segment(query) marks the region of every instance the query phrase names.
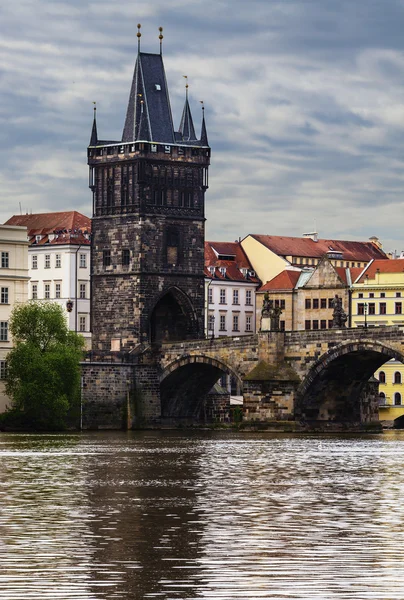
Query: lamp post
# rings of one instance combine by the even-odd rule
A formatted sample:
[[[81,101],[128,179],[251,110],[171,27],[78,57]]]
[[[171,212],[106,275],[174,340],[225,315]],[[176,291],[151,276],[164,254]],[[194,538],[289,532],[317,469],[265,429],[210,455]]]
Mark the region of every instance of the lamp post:
[[[365,321],[364,324],[364,328],[367,329],[367,318],[368,304],[366,303],[364,303],[364,317]]]

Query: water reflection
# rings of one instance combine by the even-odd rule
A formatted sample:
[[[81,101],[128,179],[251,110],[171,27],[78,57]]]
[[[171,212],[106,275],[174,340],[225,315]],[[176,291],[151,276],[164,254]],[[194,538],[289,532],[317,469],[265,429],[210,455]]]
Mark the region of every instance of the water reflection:
[[[115,598],[214,599],[264,598],[385,600],[404,598],[404,573],[401,549],[404,539],[404,517],[401,499],[404,489],[401,460],[404,448],[404,432],[364,437],[302,436],[220,433],[133,432],[74,435],[20,435],[0,434],[0,599],[35,598],[102,600]]]

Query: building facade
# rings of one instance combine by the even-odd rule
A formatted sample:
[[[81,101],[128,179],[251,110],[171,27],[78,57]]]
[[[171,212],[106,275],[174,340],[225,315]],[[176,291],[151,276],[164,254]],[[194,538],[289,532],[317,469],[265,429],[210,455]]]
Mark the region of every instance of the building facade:
[[[7,371],[7,355],[12,346],[12,340],[9,329],[9,322],[11,311],[15,305],[26,301],[28,297],[28,243],[26,227],[7,225],[0,225],[0,251],[1,255],[0,272],[0,412],[3,412],[10,403],[9,399],[5,393],[5,379]]]
[[[63,307],[70,330],[82,333],[89,349],[91,344],[90,321],[90,245],[91,223],[89,218],[75,211],[21,215],[15,215],[8,220],[7,224],[23,225],[28,231],[29,244],[28,255],[28,266],[30,279],[28,299],[48,300],[56,302]]]
[[[382,260],[375,260],[370,262],[366,269],[357,277],[352,286],[353,326],[358,327],[373,327],[389,325],[404,325],[404,258],[386,261]],[[374,375],[379,381],[380,406],[379,410],[380,420],[392,423],[404,415],[404,364],[395,360],[391,360],[383,365]]]
[[[222,242],[205,242],[206,307],[206,335],[213,338],[218,337],[248,335],[256,332],[256,290],[259,286],[259,282],[239,242],[226,243]]]
[[[92,316],[93,348],[97,352],[131,351],[140,343],[204,337],[204,252],[205,192],[208,187],[208,170],[210,154],[204,118],[200,136],[196,136],[186,88],[185,104],[178,131],[174,129],[162,55],[139,52],[137,57],[122,138],[118,141],[99,140],[95,116],[88,153],[88,162],[90,170],[90,188],[93,193],[92,246]]]

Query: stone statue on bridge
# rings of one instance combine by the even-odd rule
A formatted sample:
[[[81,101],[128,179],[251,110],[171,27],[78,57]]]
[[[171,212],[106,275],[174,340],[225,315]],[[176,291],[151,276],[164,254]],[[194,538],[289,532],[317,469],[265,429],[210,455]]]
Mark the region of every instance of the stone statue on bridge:
[[[261,312],[261,324],[260,331],[280,331],[280,315],[282,314],[282,310],[279,305],[275,305],[273,300],[269,299],[269,293],[265,291],[264,297],[263,304]]]
[[[332,328],[341,329],[346,327],[347,316],[342,306],[342,299],[336,294],[332,302],[333,308],[333,317]]]

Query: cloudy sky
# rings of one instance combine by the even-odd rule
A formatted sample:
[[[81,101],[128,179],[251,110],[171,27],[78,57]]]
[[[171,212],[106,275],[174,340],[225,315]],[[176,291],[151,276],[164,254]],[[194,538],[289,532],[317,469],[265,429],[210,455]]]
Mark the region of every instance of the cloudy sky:
[[[383,241],[385,250],[404,250],[404,34],[404,0],[124,0],[120,2],[76,0],[17,0],[0,4],[0,172],[1,222],[20,211],[39,212],[75,209],[90,215],[91,196],[87,186],[86,148],[91,132],[93,100],[97,102],[99,136],[107,140],[121,137],[137,47],[136,24],[142,23],[142,50],[158,53],[158,26],[164,26],[164,57],[175,123],[178,127],[184,98],[184,73],[189,77],[191,103],[196,127],[200,127],[200,100],[204,100],[212,160],[207,205],[207,239],[230,241],[251,233],[298,235],[316,228],[321,237],[365,240],[375,234]]]

